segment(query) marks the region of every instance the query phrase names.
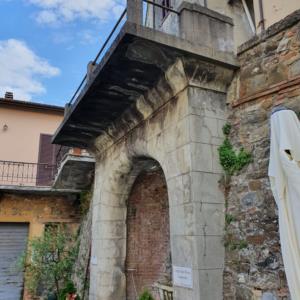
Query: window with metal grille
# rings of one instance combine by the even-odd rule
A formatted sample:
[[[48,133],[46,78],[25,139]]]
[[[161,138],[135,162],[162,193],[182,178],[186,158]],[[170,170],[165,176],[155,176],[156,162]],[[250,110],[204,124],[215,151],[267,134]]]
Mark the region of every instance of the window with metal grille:
[[[162,19],[163,19],[168,15],[169,11],[167,8],[172,8],[171,7],[171,0],[162,0],[162,6],[166,7],[166,8],[162,8]]]

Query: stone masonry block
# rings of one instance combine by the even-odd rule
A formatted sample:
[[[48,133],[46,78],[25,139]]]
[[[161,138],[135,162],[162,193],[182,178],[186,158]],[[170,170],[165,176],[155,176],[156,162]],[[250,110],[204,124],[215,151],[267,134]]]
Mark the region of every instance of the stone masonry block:
[[[219,269],[224,267],[224,249],[221,236],[172,236],[172,245],[174,250],[174,254],[172,257],[174,265],[191,267],[194,269]]]
[[[223,204],[207,203],[194,203],[195,215],[195,222],[194,226],[195,230],[195,234],[200,235],[215,235],[222,236],[224,232],[224,212],[225,208]]]
[[[195,212],[194,205],[192,204],[182,204],[184,205],[174,206],[170,207],[170,221],[171,235],[191,235],[195,234]]]
[[[189,143],[190,141],[190,129],[189,125],[190,125],[189,117],[187,117],[177,122],[171,127],[163,131],[163,144],[167,153],[171,152],[184,145]]]
[[[127,211],[126,207],[122,207],[112,206],[105,204],[99,204],[98,207],[99,208],[95,207],[96,211],[98,208],[98,215],[99,221],[122,221],[126,220],[126,215]]]
[[[222,300],[223,298],[223,269],[218,269],[214,270],[199,270],[200,293],[200,299],[207,300]]]
[[[190,172],[191,166],[191,146],[192,145],[188,144],[181,147],[170,153],[166,156],[168,172],[168,174],[166,174],[167,178],[167,180],[172,177],[173,177]]]
[[[126,238],[126,226],[125,221],[100,221],[95,224],[95,226],[93,223],[93,228],[95,229],[95,233],[99,232],[99,238],[106,239],[119,239]],[[93,239],[96,238],[96,234],[94,237],[93,235]]]
[[[169,205],[172,206],[177,206],[183,204],[190,203],[192,199],[191,196],[191,178],[190,174],[184,174],[176,177],[171,178],[167,183],[169,196]]]
[[[197,115],[190,115],[189,117],[190,131],[191,141],[194,142],[200,142],[210,144],[212,144],[222,137],[222,134],[220,137],[218,125],[219,121],[218,119],[207,117],[201,117]]]
[[[209,144],[199,143],[192,143],[190,144],[191,154],[191,165],[192,171],[213,172],[213,154],[212,149],[213,151],[213,146]]]
[[[223,193],[219,186],[219,181],[221,176],[219,174],[215,174],[202,172],[191,172],[191,180],[192,188],[191,186],[192,198],[192,202],[218,203],[224,204],[225,202]]]
[[[225,111],[226,111],[226,93],[218,93],[211,91],[195,87],[191,87],[188,89],[189,109],[190,114],[195,114],[200,116],[204,116],[224,120],[226,119]]]

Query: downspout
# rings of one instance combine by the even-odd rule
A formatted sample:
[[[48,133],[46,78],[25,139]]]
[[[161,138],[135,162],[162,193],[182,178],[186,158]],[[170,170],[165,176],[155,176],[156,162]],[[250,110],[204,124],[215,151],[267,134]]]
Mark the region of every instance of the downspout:
[[[259,26],[261,26],[261,30],[264,31],[265,29],[264,11],[263,6],[263,0],[259,0],[259,7],[260,17]]]
[[[207,0],[204,0],[204,7],[207,7]]]

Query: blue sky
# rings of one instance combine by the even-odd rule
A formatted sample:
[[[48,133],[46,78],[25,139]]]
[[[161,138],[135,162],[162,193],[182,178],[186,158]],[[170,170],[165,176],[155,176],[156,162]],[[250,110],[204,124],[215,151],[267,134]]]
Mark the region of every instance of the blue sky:
[[[14,92],[15,99],[26,100],[58,105],[64,105],[71,97],[78,86],[86,71],[87,63],[94,58],[117,20],[123,9],[124,0],[0,0],[0,98],[8,90]]]

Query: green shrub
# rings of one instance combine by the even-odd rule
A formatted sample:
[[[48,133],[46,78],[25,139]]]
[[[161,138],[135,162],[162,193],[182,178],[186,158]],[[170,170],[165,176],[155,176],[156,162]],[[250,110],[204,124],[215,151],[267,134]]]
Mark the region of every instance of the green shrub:
[[[225,218],[225,223],[226,227],[230,225],[231,223],[236,221],[235,217],[233,215],[226,213]]]
[[[139,300],[155,300],[154,298],[148,290],[145,290],[139,298]]]
[[[83,216],[87,214],[89,210],[92,197],[92,188],[88,191],[84,191],[80,193],[80,198],[79,196],[80,204],[80,211]]]
[[[227,136],[230,134],[231,130],[231,124],[227,123],[223,126],[223,130],[222,128],[223,132],[223,133],[226,137]]]
[[[219,153],[219,157],[220,163],[224,170],[227,176],[228,175],[234,175],[234,173],[240,171],[244,167],[249,164],[252,160],[252,155],[244,150],[242,147],[239,152],[240,153],[236,153],[228,137],[229,133],[230,135],[231,125],[227,124],[223,126],[223,131],[226,137],[223,143],[218,149]]]
[[[56,226],[51,226],[47,228],[42,236],[37,238],[32,239],[29,243],[28,251],[23,257],[21,265],[24,271],[26,271],[26,286],[30,293],[35,296],[40,293],[41,289],[44,295],[53,294],[56,298],[61,299],[62,292],[67,288],[71,288],[70,283],[73,266],[77,257],[78,252],[78,248],[75,241],[75,237],[64,225],[60,225]]]
[[[70,282],[67,282],[65,287],[64,287],[60,293],[59,300],[65,300],[67,296],[67,295],[72,294],[76,294],[77,291],[72,281],[68,281]],[[77,295],[76,300],[80,300],[79,295],[78,297]]]

